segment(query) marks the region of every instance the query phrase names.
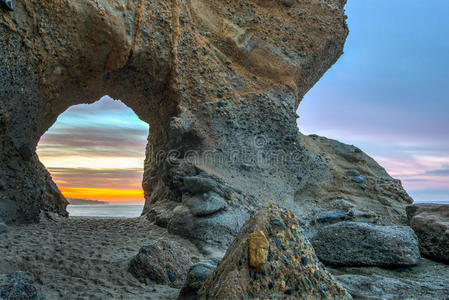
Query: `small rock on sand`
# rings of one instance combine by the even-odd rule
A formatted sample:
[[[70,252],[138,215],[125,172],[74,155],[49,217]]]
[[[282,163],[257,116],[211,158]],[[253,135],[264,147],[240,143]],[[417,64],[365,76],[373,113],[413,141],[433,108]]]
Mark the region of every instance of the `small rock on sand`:
[[[129,271],[141,282],[146,283],[151,280],[159,284],[166,284],[172,287],[181,288],[186,278],[189,268],[192,263],[189,254],[180,243],[172,241],[156,240],[142,247],[139,252],[131,261],[129,265]]]
[[[0,299],[11,300],[41,300],[45,299],[43,295],[37,289],[34,285],[32,280],[26,273],[18,271],[5,275],[0,275]]]

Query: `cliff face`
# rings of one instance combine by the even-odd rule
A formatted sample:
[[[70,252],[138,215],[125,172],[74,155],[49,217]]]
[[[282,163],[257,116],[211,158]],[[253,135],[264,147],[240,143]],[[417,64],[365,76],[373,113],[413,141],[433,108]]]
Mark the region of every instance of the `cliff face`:
[[[410,200],[399,184],[371,159],[359,152],[347,154],[344,145],[298,135],[295,112],[303,96],[340,56],[348,33],[344,13],[345,0],[299,0],[295,1],[239,0],[150,0],[98,0],[90,1],[18,0],[14,11],[1,10],[0,21],[0,142],[0,181],[0,217],[8,221],[37,221],[41,212],[53,212],[64,216],[67,203],[36,156],[35,151],[39,139],[62,112],[72,105],[93,102],[106,94],[122,101],[150,126],[143,184],[146,200],[144,214],[172,232],[186,236],[205,248],[226,246],[254,208],[272,201],[293,210],[296,214],[306,216],[312,208],[342,197],[359,206],[369,206],[380,215],[383,223],[399,223],[405,215],[404,206]],[[345,184],[345,172],[353,168],[368,172],[366,187]],[[385,194],[378,185],[387,186]]]

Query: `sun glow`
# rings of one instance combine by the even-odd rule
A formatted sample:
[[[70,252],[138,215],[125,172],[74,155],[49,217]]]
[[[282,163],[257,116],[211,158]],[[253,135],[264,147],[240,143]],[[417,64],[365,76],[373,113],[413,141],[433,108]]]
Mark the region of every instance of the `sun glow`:
[[[142,189],[128,189],[106,188],[95,188],[73,187],[61,187],[60,189],[64,196],[68,198],[94,199],[101,201],[112,201],[110,202],[119,201],[144,201],[144,195]]]

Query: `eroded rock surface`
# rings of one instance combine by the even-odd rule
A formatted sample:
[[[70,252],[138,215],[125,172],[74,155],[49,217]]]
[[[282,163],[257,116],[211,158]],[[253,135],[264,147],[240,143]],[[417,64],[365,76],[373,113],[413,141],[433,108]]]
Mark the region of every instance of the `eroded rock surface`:
[[[418,236],[420,249],[423,256],[433,260],[443,262],[449,265],[449,205],[441,204],[432,204],[415,204],[407,207],[406,209],[410,225]]]
[[[31,279],[26,273],[22,272],[14,272],[9,274],[4,275],[0,275],[0,299],[9,300],[44,300],[45,298],[41,292],[37,290],[33,283]]]
[[[217,266],[214,262],[210,261],[202,261],[191,266],[188,272],[186,281],[185,282],[183,288],[182,288],[178,297],[178,300],[195,300],[199,298],[198,292],[206,281],[213,273]]]
[[[151,126],[144,167],[143,188],[146,200],[144,214],[171,232],[187,237],[208,253],[222,253],[252,212],[276,198],[283,207],[290,208],[307,223],[312,209],[318,205],[326,206],[337,198],[352,202],[356,209],[367,208],[377,215],[380,223],[387,225],[405,223],[404,206],[411,201],[398,181],[392,179],[381,167],[355,147],[318,137],[307,137],[297,133],[296,111],[303,96],[341,55],[348,31],[345,21],[344,0],[319,1],[199,0],[180,1],[106,0],[82,1],[56,0],[18,0],[14,11],[0,10],[0,180],[3,184],[0,194],[0,217],[7,222],[36,222],[43,211],[66,215],[66,201],[35,153],[39,139],[62,112],[72,105],[93,102],[106,94],[122,101]],[[347,175],[353,169],[361,174]]]
[[[150,280],[160,284],[164,284],[173,287],[181,288],[183,285],[187,275],[188,270],[192,263],[189,254],[179,242],[160,240],[156,240],[142,247],[137,255],[131,260],[128,270],[141,282],[146,283]]]
[[[273,205],[268,208],[263,208],[253,217],[248,220],[230,246],[218,267],[205,283],[199,293],[201,299],[251,299],[255,298],[272,299],[351,299],[350,295],[338,284],[317,258],[311,245],[299,230],[299,226],[296,218],[292,211],[284,210]]]
[[[354,299],[372,300],[385,299],[422,299],[431,300],[435,299],[444,300],[449,299],[449,266],[424,259],[421,259],[416,266],[396,269],[383,269],[375,267],[328,269],[335,277],[346,289],[351,294]]]
[[[394,267],[414,265],[418,262],[420,255],[417,237],[411,228],[407,226],[381,226],[357,222],[341,222],[321,228],[311,240],[318,257],[327,264],[337,266],[369,266]]]

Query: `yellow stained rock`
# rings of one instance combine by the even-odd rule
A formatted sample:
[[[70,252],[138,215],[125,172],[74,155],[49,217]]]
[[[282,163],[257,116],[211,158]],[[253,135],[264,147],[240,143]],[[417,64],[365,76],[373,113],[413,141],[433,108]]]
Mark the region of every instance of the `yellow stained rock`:
[[[248,242],[249,267],[259,270],[262,270],[264,265],[267,260],[268,255],[269,243],[263,231],[258,230],[251,233]]]

